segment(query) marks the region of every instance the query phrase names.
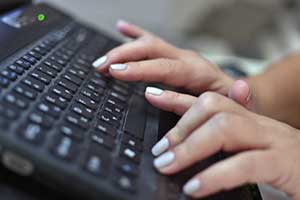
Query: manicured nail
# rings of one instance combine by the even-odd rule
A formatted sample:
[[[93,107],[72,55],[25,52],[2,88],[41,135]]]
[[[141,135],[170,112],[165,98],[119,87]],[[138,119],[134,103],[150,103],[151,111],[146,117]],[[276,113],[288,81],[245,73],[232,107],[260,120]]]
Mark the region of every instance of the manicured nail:
[[[92,63],[92,65],[94,68],[98,68],[102,66],[107,60],[108,59],[107,56],[102,56],[104,57],[101,57],[96,60]]]
[[[169,152],[165,153],[160,156],[154,160],[154,166],[158,169],[160,169],[169,165],[173,162],[175,158],[175,154],[172,152]]]
[[[200,189],[201,185],[200,181],[196,179],[193,179],[191,180],[184,185],[183,190],[186,195],[191,195],[193,194]]]
[[[117,26],[128,25],[129,23],[127,21],[120,19],[117,21]]]
[[[154,156],[158,156],[159,155],[165,151],[169,148],[169,142],[167,138],[163,138],[157,143],[156,143],[152,149],[152,153]]]
[[[146,93],[152,95],[158,96],[162,95],[163,91],[163,90],[160,89],[155,87],[147,87],[146,89]]]
[[[125,70],[127,69],[127,65],[123,64],[114,64],[110,65],[110,67],[112,70],[116,70],[120,71]]]

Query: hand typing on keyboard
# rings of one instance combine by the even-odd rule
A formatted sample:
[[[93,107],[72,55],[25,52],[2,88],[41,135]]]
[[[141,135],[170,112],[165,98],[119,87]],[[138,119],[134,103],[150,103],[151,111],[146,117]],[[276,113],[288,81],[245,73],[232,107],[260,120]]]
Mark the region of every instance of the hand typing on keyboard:
[[[93,65],[99,72],[109,73],[115,78],[126,81],[133,81],[156,82],[185,89],[195,96],[168,91],[164,91],[158,88],[148,87],[145,96],[149,102],[155,106],[164,110],[174,112],[182,117],[175,127],[170,130],[152,149],[152,153],[159,157],[154,160],[154,165],[162,174],[169,175],[176,173],[220,151],[237,154],[222,161],[195,175],[183,188],[185,193],[194,197],[203,197],[224,190],[228,190],[249,183],[267,183],[285,192],[293,199],[300,199],[300,193],[298,188],[300,177],[299,168],[300,138],[299,131],[284,123],[253,113],[245,108],[288,122],[295,125],[295,120],[293,121],[285,115],[275,114],[261,105],[267,102],[273,105],[269,98],[268,102],[263,94],[266,90],[261,91],[261,85],[254,84],[253,80],[241,81],[235,81],[223,73],[214,65],[193,52],[177,48],[134,25],[121,21],[116,25],[122,34],[135,40],[114,49],[95,61]],[[250,87],[247,82],[261,92],[250,95]],[[278,73],[279,78],[283,73]]]

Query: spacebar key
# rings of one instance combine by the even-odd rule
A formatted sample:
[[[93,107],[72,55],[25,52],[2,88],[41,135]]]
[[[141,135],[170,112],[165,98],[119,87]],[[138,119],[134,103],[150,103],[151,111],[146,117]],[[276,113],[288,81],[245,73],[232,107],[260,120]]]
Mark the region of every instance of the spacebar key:
[[[144,99],[136,95],[135,95],[131,98],[128,110],[124,127],[124,131],[128,133],[141,140],[143,140],[144,136],[144,133],[146,118],[147,105]]]

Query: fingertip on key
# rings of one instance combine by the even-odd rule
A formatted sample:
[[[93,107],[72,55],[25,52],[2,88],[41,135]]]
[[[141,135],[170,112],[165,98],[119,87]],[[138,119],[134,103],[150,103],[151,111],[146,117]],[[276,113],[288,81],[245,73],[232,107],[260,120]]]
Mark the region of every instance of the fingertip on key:
[[[93,67],[97,69],[101,67],[107,62],[108,58],[107,56],[103,56],[95,60],[92,64]]]

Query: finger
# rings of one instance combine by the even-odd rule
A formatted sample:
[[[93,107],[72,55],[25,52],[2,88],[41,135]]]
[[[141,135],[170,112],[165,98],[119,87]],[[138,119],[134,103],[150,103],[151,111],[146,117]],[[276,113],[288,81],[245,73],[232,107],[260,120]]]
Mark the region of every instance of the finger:
[[[265,137],[260,137],[260,140],[256,140],[259,136],[257,132],[252,126],[250,119],[227,113],[221,113],[223,114],[218,114],[213,117],[201,127],[193,132],[185,141],[179,144],[168,152],[155,159],[154,166],[161,172],[165,174],[172,174],[180,171],[220,151],[229,152],[234,152],[257,148],[264,148],[268,145],[268,141]],[[172,156],[173,159],[166,162],[165,155]],[[242,131],[249,132],[254,134],[241,134]],[[198,152],[197,147],[201,148]]]
[[[239,154],[233,157],[217,163],[206,170],[200,173],[193,178],[185,185],[183,189],[184,193],[193,197],[198,198],[207,196],[216,193],[233,189],[233,188],[247,184],[256,183],[269,183],[274,182],[278,178],[273,174],[280,174],[277,167],[279,163],[275,163],[269,154],[264,151],[257,150],[259,151],[252,151]],[[270,166],[272,166],[272,170],[270,170]]]
[[[131,61],[135,61],[151,59],[160,58],[172,58],[174,59],[179,57],[180,50],[173,46],[154,36],[150,35],[146,35],[134,41],[124,44],[109,51],[106,55],[101,57],[94,61],[92,65],[97,71],[102,72],[107,71],[108,66],[115,63],[122,63]]]
[[[236,80],[233,85],[229,91],[228,96],[235,101],[243,106],[248,108],[250,104],[251,97],[251,93],[250,88],[247,82],[243,80]]]
[[[145,96],[148,101],[154,106],[158,108],[166,111],[175,113],[179,115],[183,115],[193,104],[197,99],[197,98],[193,96],[170,91],[164,91],[158,88],[151,87],[147,87],[146,89]]]
[[[199,97],[196,102],[182,117],[178,122],[175,127],[172,128],[153,148],[153,152],[156,152],[155,156],[156,156],[166,151],[166,150],[175,146],[181,142],[194,130],[209,119],[214,115],[219,112],[225,112],[238,113],[242,115],[246,115],[244,110],[237,104],[231,100],[219,94],[210,92],[206,92]]]
[[[185,66],[184,62],[177,60],[161,58],[162,59],[158,59],[136,62],[132,62],[124,64],[119,64],[111,65],[109,69],[111,75],[115,78],[120,80],[129,81],[137,81],[150,82],[161,83],[172,86],[179,87],[184,87],[188,84],[198,76],[190,66]]]
[[[120,32],[124,35],[131,38],[138,38],[147,35],[151,34],[141,28],[137,26],[127,22],[123,20],[119,20],[116,26],[119,32]]]

